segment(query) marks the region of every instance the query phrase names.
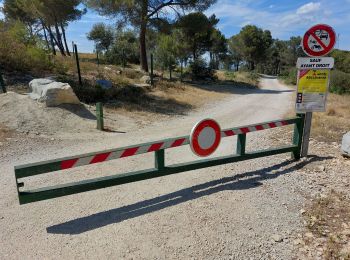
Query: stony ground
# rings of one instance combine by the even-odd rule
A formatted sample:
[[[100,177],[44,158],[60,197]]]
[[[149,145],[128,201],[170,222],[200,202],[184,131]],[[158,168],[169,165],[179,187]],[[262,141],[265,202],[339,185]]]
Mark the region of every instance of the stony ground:
[[[265,79],[262,90],[238,91],[221,102],[209,105],[202,110],[184,117],[162,122],[126,133],[112,133],[82,137],[65,139],[42,135],[15,134],[4,139],[1,143],[0,163],[1,167],[0,194],[0,259],[76,258],[80,259],[113,258],[122,259],[287,259],[328,259],[328,241],[333,232],[344,232],[349,222],[339,224],[344,230],[322,228],[320,233],[310,225],[317,200],[332,195],[331,189],[349,198],[349,160],[340,157],[338,144],[311,142],[310,157],[297,162],[292,161],[289,154],[270,157],[183,173],[175,175],[61,198],[22,206],[18,205],[13,169],[15,165],[115,147],[189,133],[194,122],[208,116],[217,119],[223,128],[279,118],[288,112],[293,103],[292,98],[293,93],[273,79]],[[49,184],[101,176],[152,167],[153,155],[146,155],[89,167],[78,168],[66,172],[50,174],[47,178],[34,178],[28,184],[41,187]],[[248,135],[248,151],[290,142],[292,131],[290,127]],[[180,161],[191,161],[196,159],[187,146],[166,152],[167,163],[176,163]],[[235,138],[226,138],[215,156],[230,154],[235,148]],[[344,233],[338,247],[345,256],[349,237]],[[339,220],[347,218],[338,210]],[[318,226],[322,223],[314,221]]]

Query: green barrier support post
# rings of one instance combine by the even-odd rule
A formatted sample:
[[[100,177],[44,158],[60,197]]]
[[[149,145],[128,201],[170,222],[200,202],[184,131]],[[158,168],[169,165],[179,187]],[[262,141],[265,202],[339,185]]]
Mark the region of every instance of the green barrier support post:
[[[96,104],[96,109],[97,125],[97,129],[102,131],[104,130],[104,126],[103,111],[103,104],[100,102]]]

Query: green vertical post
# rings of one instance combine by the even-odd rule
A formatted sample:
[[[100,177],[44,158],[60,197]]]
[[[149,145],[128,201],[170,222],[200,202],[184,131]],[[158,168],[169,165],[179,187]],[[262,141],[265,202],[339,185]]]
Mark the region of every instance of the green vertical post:
[[[299,160],[300,160],[302,151],[303,138],[303,134],[305,122],[305,114],[297,114],[298,117],[302,119],[295,124],[293,140],[293,144],[297,146],[298,147],[297,151],[293,152],[292,155],[292,159]]]
[[[78,45],[74,44],[74,49],[76,60],[78,74],[80,87],[81,86],[83,85],[82,83],[81,72],[80,68],[79,57],[78,53],[77,46]]]
[[[6,87],[1,73],[0,71],[0,86],[2,90],[3,93],[7,93]]]
[[[96,109],[97,125],[97,129],[102,131],[104,130],[104,126],[103,111],[103,106],[101,102],[100,102],[96,104]]]
[[[155,152],[155,166],[158,170],[166,168],[165,167],[165,152],[164,150],[160,150]]]
[[[245,155],[246,153],[246,134],[239,134],[237,138],[238,138],[237,141],[237,152],[236,150],[237,155]]]
[[[152,53],[151,56],[151,74],[150,72],[151,85],[154,86],[154,58]]]

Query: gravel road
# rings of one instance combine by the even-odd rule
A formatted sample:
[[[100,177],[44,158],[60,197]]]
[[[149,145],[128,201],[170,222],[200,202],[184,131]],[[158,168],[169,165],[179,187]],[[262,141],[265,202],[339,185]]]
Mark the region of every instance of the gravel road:
[[[0,189],[0,259],[64,259],[68,258],[83,259],[109,258],[122,259],[291,259],[294,255],[292,239],[302,227],[299,211],[303,203],[304,179],[298,172],[299,165],[289,160],[290,155],[282,155],[183,173],[170,176],[66,197],[22,206],[18,205],[13,173],[14,165],[55,158],[165,138],[188,134],[195,123],[204,118],[215,118],[223,128],[255,123],[282,118],[293,106],[293,91],[272,78],[262,78],[260,90],[235,90],[225,100],[211,104],[198,111],[183,117],[155,124],[123,134],[113,133],[87,136],[85,141],[81,135],[79,140],[69,139],[58,140],[31,138],[16,138],[1,146],[0,159],[1,170]],[[47,178],[34,178],[29,185],[39,186],[152,167],[153,155],[144,155],[88,167],[76,168],[67,172],[50,174]],[[290,127],[284,130],[272,130],[248,136],[249,149],[264,148],[277,143],[276,135],[290,133]],[[167,151],[166,155],[167,163],[183,162],[197,159],[187,146]],[[215,156],[232,153],[235,148],[235,138],[226,138]]]

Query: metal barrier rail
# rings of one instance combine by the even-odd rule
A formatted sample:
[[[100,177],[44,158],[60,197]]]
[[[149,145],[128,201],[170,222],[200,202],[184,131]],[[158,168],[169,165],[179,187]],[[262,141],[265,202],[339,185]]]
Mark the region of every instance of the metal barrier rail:
[[[60,197],[83,192],[149,179],[173,174],[188,171],[230,163],[262,157],[291,152],[295,159],[300,159],[304,122],[304,116],[300,114],[297,118],[287,119],[240,127],[223,130],[220,135],[223,137],[238,136],[237,145],[237,152],[233,155],[211,159],[206,159],[193,162],[166,166],[165,161],[164,150],[182,146],[189,144],[189,136],[186,136],[147,143],[99,152],[86,154],[19,166],[15,166],[15,174],[19,200],[20,204],[24,204],[44,200]],[[155,153],[155,168],[141,171],[104,177],[56,186],[49,187],[32,190],[22,190],[24,184],[20,179],[51,172],[65,170],[77,167],[138,155],[151,152]],[[262,131],[268,129],[290,125],[295,124],[293,144],[288,146],[248,153],[246,153],[246,135],[251,132]]]

